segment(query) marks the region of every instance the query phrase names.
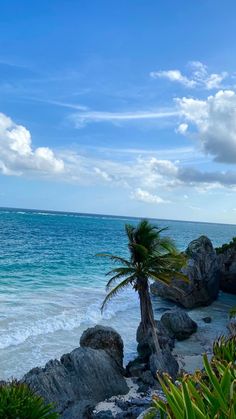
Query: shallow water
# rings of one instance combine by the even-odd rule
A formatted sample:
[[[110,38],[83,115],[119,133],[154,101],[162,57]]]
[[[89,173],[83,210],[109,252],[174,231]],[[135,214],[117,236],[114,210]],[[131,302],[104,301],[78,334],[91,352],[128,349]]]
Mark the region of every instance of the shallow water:
[[[32,367],[44,364],[47,360],[57,357],[79,345],[79,339],[83,330],[90,326],[100,323],[115,327],[121,334],[125,342],[125,359],[129,359],[135,354],[135,334],[139,319],[139,306],[137,295],[131,289],[126,291],[113,300],[101,316],[100,306],[105,294],[106,273],[111,267],[109,261],[94,255],[100,252],[109,252],[125,256],[127,251],[124,230],[125,223],[137,223],[136,219],[64,213],[55,213],[21,210],[11,210],[1,209],[0,215],[0,380],[11,376],[19,377]],[[202,234],[209,236],[216,246],[230,240],[236,233],[236,226],[204,223],[195,223],[158,220],[159,227],[170,226],[167,234],[174,238],[179,248],[184,249],[189,242]],[[217,303],[219,308],[209,307],[217,318],[216,329],[224,328],[228,309],[232,303],[232,297],[222,295]],[[162,309],[174,306],[155,297],[156,318],[160,317]],[[208,308],[194,311],[193,316],[203,316]]]

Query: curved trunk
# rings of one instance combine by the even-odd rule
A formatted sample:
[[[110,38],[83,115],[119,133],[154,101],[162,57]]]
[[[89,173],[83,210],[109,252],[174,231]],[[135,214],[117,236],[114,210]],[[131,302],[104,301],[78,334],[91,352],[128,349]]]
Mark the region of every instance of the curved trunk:
[[[140,279],[142,280],[138,280],[138,290],[140,302],[141,318],[141,322],[143,330],[143,333],[147,333],[151,329],[155,350],[155,352],[160,354],[161,350],[156,330],[156,326],[153,312],[151,299],[150,297],[148,280],[146,280]]]

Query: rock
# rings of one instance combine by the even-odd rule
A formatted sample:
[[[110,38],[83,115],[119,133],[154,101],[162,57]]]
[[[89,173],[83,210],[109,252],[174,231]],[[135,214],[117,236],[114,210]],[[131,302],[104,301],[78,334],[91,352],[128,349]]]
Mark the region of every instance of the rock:
[[[236,336],[236,319],[235,317],[231,319],[230,320],[227,326],[230,334],[232,336]]]
[[[114,416],[111,410],[107,410],[105,411],[101,411],[97,413],[92,415],[92,419],[113,419],[114,417]]]
[[[152,419],[156,419],[160,418],[159,412],[158,414],[155,409],[151,407],[147,409],[140,414],[137,418],[138,419],[144,419],[148,417],[151,417]]]
[[[80,347],[89,347],[95,349],[102,349],[106,351],[122,368],[123,364],[123,342],[121,336],[112,328],[99,325],[94,326],[96,327],[89,328],[84,331],[80,339]]]
[[[126,371],[129,376],[134,377],[140,377],[145,370],[147,369],[147,363],[145,363],[143,362],[143,358],[138,357],[128,363],[126,367]]]
[[[189,283],[179,278],[174,278],[171,286],[156,282],[151,285],[151,289],[152,293],[173,301],[187,308],[191,308],[208,305],[216,299],[218,295],[220,274],[217,256],[210,240],[206,236],[202,236],[190,243],[185,253],[188,258],[186,267],[181,270],[188,277]]]
[[[149,357],[153,351],[154,346],[153,341],[151,330],[150,329],[147,333],[143,331],[142,323],[140,323],[138,327],[136,335],[136,339],[138,343],[137,350],[139,355],[141,359],[148,361]],[[156,321],[155,320],[158,339],[160,346],[163,349],[167,348],[169,349],[173,349],[174,345],[174,340],[173,338],[165,327],[162,322],[158,321]]]
[[[236,246],[235,242],[233,243],[235,244],[231,246],[232,247],[226,246],[224,251],[224,247],[223,245],[222,250],[217,256],[218,262],[220,270],[220,289],[225,292],[233,294],[236,294]]]
[[[178,340],[182,340],[186,339],[195,332],[196,332],[197,328],[197,323],[193,321],[185,311],[181,310],[177,309],[179,310],[174,310],[170,312],[164,313],[161,318],[161,324],[162,322],[170,334],[176,338]]]
[[[68,354],[62,356],[61,360],[50,361],[44,368],[34,368],[23,377],[23,381],[27,383],[30,387],[44,398],[47,403],[55,403],[57,410],[63,419],[85,418],[88,411],[99,402],[115,395],[126,394],[129,390],[125,380],[117,363],[108,353],[103,350],[97,350],[90,348],[80,347]]]
[[[209,316],[205,317],[201,319],[206,323],[211,323],[212,322],[212,318]]]
[[[178,363],[174,357],[168,349],[166,349],[166,350],[162,352],[162,359],[156,354],[152,354],[149,359],[150,369],[152,373],[154,378],[158,377],[157,376],[157,373],[161,374],[163,373],[167,373],[175,380],[177,376],[179,368],[179,367]]]

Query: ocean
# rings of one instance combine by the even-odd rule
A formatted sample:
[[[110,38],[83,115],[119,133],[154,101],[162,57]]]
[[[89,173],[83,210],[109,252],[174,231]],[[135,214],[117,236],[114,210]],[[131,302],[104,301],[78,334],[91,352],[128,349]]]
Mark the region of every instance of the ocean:
[[[27,210],[1,208],[0,213],[0,379],[15,377],[19,378],[32,367],[43,365],[50,359],[57,358],[78,346],[81,334],[87,328],[97,324],[109,325],[117,329],[125,342],[125,361],[131,359],[135,353],[135,335],[139,320],[139,305],[136,293],[130,289],[117,296],[101,315],[100,307],[105,295],[106,273],[112,266],[110,261],[95,255],[100,252],[108,252],[127,257],[127,242],[124,230],[125,223],[137,224],[138,220],[134,218]],[[236,226],[231,225],[163,220],[151,220],[160,227],[168,226],[169,230],[165,233],[174,239],[179,249],[184,249],[190,241],[203,234],[208,236],[216,247],[236,237]],[[214,307],[214,312],[218,322],[226,322],[227,310],[235,300],[233,296],[222,295]],[[174,305],[155,297],[154,306],[157,319],[165,309]],[[196,318],[210,311],[206,308],[193,311]]]

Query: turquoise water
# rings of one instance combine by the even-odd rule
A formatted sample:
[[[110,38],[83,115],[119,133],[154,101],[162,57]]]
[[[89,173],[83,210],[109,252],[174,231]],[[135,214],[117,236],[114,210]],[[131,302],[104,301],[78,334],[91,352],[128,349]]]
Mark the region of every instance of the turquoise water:
[[[34,365],[43,365],[47,360],[57,357],[79,345],[80,334],[86,328],[97,323],[107,324],[117,328],[120,332],[125,342],[126,359],[132,356],[135,350],[135,332],[139,319],[139,310],[137,297],[131,289],[118,296],[108,307],[101,316],[100,306],[105,294],[106,273],[111,266],[108,261],[94,255],[105,251],[126,256],[126,238],[124,232],[125,223],[137,224],[138,219],[65,213],[21,210],[0,209],[0,230],[1,234],[0,249],[0,378],[19,377]],[[155,221],[160,227],[169,226],[167,234],[174,238],[180,249],[184,249],[189,242],[202,234],[206,235],[218,246],[236,236],[236,226],[204,223],[195,223],[159,220]],[[168,303],[156,300],[156,307],[167,307]]]

